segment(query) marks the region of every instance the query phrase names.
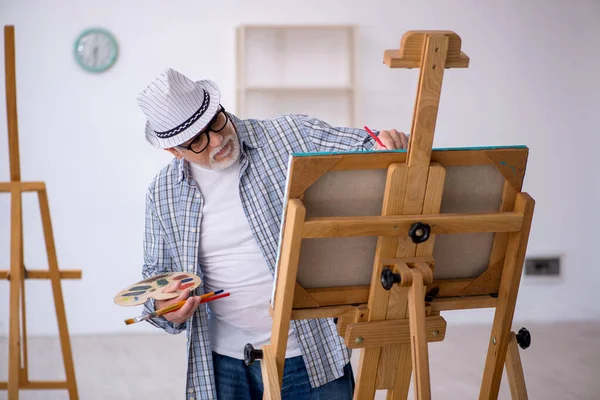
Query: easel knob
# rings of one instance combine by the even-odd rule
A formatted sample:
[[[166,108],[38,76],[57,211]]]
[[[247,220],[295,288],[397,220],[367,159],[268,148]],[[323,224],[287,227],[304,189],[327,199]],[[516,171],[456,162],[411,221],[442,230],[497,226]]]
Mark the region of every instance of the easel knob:
[[[393,273],[391,269],[387,268],[382,269],[381,277],[381,281],[382,285],[385,290],[391,290],[394,284],[402,282],[401,281],[401,275],[397,273]]]
[[[248,367],[249,366],[253,364],[255,360],[264,358],[263,357],[263,351],[261,350],[254,349],[254,348],[251,343],[249,343],[245,345],[244,352],[244,357],[245,363]]]
[[[524,327],[519,330],[518,334],[516,334],[516,338],[517,342],[522,349],[525,349],[529,347],[531,343],[531,335],[529,331],[525,328]]]
[[[413,224],[412,224],[409,230],[409,236],[412,240],[416,244],[424,242],[428,240],[430,235],[431,227],[427,224],[418,222]]]

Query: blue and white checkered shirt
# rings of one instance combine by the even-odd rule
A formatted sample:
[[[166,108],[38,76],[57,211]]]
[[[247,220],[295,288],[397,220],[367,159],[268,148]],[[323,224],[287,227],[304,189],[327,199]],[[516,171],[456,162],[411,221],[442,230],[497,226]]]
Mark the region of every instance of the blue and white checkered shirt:
[[[333,127],[318,119],[302,115],[284,115],[272,120],[241,120],[230,114],[241,143],[241,156],[240,197],[254,236],[271,271],[275,272],[289,154],[294,153],[349,151],[365,151],[373,149],[375,141],[362,129]],[[202,225],[203,198],[194,180],[189,174],[187,161],[175,159],[160,171],[148,189],[146,200],[146,219],[145,224],[143,278],[166,272],[193,272],[203,279],[202,266],[199,262],[199,233]],[[297,335],[312,386],[317,387],[342,376],[344,366],[350,361],[350,352],[339,335],[332,319],[292,320],[291,324]],[[216,399],[208,319],[208,307],[203,303],[186,323],[174,324],[161,317],[149,322],[173,335],[187,330],[188,356],[186,399]],[[144,314],[154,310],[154,303],[151,299],[145,305]],[[204,290],[201,285],[193,294],[201,294]]]

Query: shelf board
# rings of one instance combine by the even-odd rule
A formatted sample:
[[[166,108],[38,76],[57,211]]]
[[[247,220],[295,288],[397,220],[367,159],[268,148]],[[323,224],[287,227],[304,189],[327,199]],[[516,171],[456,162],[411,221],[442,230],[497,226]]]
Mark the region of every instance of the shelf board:
[[[343,92],[349,92],[355,89],[351,86],[282,86],[271,86],[254,85],[238,88],[238,91],[257,92],[310,92],[332,92],[336,93]]]
[[[247,25],[239,26],[238,29],[243,29],[247,31],[254,30],[320,30],[353,30],[358,28],[358,25],[348,24],[333,24],[329,25],[325,24],[315,24],[313,25],[309,24],[305,25],[301,24],[295,25],[267,24],[263,25],[259,24],[253,25]]]

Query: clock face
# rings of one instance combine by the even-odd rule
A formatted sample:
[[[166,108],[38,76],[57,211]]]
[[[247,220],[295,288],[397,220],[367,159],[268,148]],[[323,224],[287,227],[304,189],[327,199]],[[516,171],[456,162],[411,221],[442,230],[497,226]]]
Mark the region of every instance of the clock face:
[[[103,29],[97,28],[86,30],[79,35],[75,42],[74,49],[75,58],[79,65],[86,70],[92,72],[102,72],[110,68],[116,61],[118,53],[118,45],[112,34]]]

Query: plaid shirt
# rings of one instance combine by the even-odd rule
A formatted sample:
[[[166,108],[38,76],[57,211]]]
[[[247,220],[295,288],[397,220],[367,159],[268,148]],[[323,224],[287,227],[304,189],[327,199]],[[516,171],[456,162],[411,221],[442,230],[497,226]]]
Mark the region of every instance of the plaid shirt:
[[[240,196],[250,227],[271,272],[275,274],[289,157],[290,153],[303,153],[349,151],[365,151],[373,149],[374,143],[370,136],[360,129],[333,127],[317,119],[303,115],[284,115],[272,120],[241,120],[230,114],[241,144]],[[143,278],[166,272],[192,272],[203,278],[202,266],[199,262],[199,234],[202,224],[203,199],[200,191],[188,171],[188,162],[176,158],[160,171],[149,187],[146,198],[146,217],[145,224]],[[342,376],[344,366],[350,361],[350,352],[339,335],[332,319],[294,320],[290,322],[297,335],[312,386],[317,387]],[[187,330],[188,359],[186,399],[216,399],[208,319],[209,315],[207,304],[202,304],[190,319],[181,324],[174,324],[161,317],[148,322],[173,335]],[[154,301],[149,299],[144,308],[144,314],[154,310]],[[201,285],[193,294],[204,293]]]

